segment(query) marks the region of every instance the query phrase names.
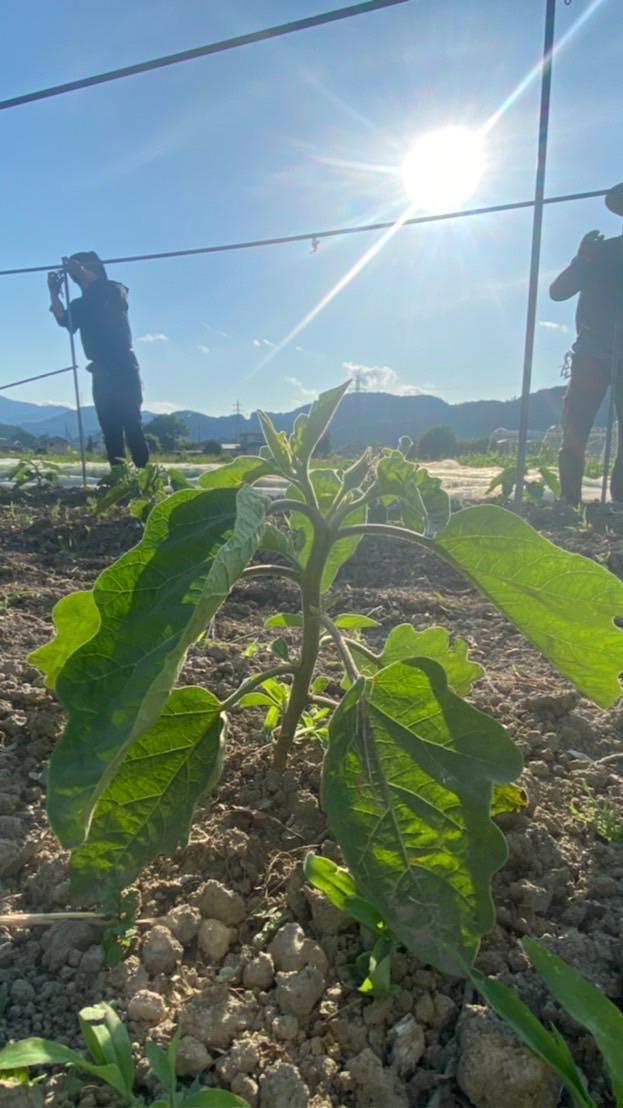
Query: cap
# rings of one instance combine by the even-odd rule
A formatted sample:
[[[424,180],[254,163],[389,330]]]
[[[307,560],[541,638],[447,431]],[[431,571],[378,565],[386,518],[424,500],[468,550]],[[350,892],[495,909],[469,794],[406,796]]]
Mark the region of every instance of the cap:
[[[605,196],[605,203],[607,208],[614,214],[623,217],[623,183],[620,183],[608,191]]]

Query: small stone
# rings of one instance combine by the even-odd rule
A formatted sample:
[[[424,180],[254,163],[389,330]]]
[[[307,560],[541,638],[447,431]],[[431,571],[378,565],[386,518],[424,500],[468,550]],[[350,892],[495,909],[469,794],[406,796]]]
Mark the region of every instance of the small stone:
[[[287,1014],[274,1017],[271,1026],[272,1034],[276,1040],[289,1041],[295,1041],[299,1030],[298,1019],[293,1015]]]
[[[485,1008],[477,1005],[464,1006],[457,1028],[460,1046],[457,1076],[458,1084],[475,1108],[498,1108],[502,1104],[512,1104],[514,1108],[555,1108],[559,1101],[559,1082],[549,1067],[514,1035],[505,1025]]]
[[[212,1065],[213,1060],[204,1044],[190,1035],[184,1035],[179,1039],[176,1058],[176,1073],[180,1076],[197,1076]]]
[[[204,919],[199,926],[198,937],[198,945],[204,955],[209,962],[221,962],[228,952],[233,933],[231,929],[218,919]]]
[[[398,1083],[392,1071],[384,1069],[381,1060],[370,1048],[367,1047],[349,1061],[347,1069],[359,1091],[355,1101],[359,1108],[377,1108],[381,1105],[390,1105],[394,1108],[407,1108],[408,1102],[402,1082]]]
[[[307,1108],[309,1101],[309,1089],[302,1079],[297,1069],[291,1063],[279,1060],[268,1067],[261,1079],[260,1108],[282,1108],[286,1105],[290,1108]]]
[[[305,941],[305,935],[299,923],[290,922],[281,927],[276,934],[269,946],[268,951],[272,958],[277,969],[288,972],[302,969],[306,963],[303,951],[303,945]]]
[[[263,990],[270,988],[273,984],[274,980],[274,965],[273,960],[269,953],[265,952],[261,952],[254,958],[244,966],[242,979],[244,987],[248,989],[252,989],[257,988]]]
[[[102,935],[102,929],[83,920],[65,920],[53,925],[41,936],[40,944],[43,949],[43,953],[41,961],[43,968],[52,973],[58,973],[67,962],[70,955],[75,958],[74,951],[84,951],[93,945]]]
[[[183,955],[183,947],[167,928],[157,923],[151,929],[142,947],[141,956],[143,964],[150,975],[154,976],[161,973],[168,974],[172,973]]]
[[[424,1054],[425,1048],[425,1040],[423,1028],[416,1021],[412,1015],[408,1014],[404,1017],[391,1029],[393,1038],[392,1062],[397,1073],[404,1080],[410,1079]]]
[[[104,967],[105,961],[105,956],[103,948],[99,945],[93,945],[86,951],[82,955],[80,962],[80,968],[82,972],[91,975],[95,975],[101,971]]]
[[[246,907],[244,901],[240,895],[227,888],[221,883],[215,880],[208,880],[198,891],[196,895],[196,903],[202,916],[209,919],[216,919],[229,926],[236,927],[246,918]]]
[[[9,876],[17,865],[21,855],[21,849],[17,843],[7,839],[0,839],[0,877]]]
[[[329,961],[323,949],[320,944],[309,938],[305,938],[301,950],[305,965],[313,966],[326,976],[329,969]]]
[[[135,993],[127,1005],[128,1017],[132,1020],[145,1023],[151,1026],[158,1024],[164,1018],[166,1011],[165,1001],[161,995],[150,990],[142,989]]]
[[[441,1029],[457,1014],[457,1007],[454,1001],[446,994],[440,992],[436,992],[433,997],[434,1013],[432,1024],[436,1029]]]
[[[219,1078],[230,1084],[237,1073],[251,1073],[258,1067],[260,1058],[258,1046],[252,1038],[246,1037],[234,1043],[229,1053],[217,1061],[216,1067]]]
[[[168,928],[174,936],[183,946],[187,946],[194,940],[197,935],[201,918],[201,914],[198,908],[187,905],[180,905],[171,909],[162,920],[162,924]]]
[[[13,1004],[26,1004],[32,1001],[35,996],[35,989],[29,981],[22,979],[17,979],[11,986],[10,993]]]
[[[333,935],[353,927],[353,919],[333,905],[323,893],[312,887],[306,886],[303,890],[304,897],[310,907],[315,931],[322,936]]]
[[[307,1016],[321,997],[325,987],[325,981],[321,972],[313,966],[307,966],[298,971],[277,973],[277,981],[276,1000],[282,1012],[301,1017]]]
[[[255,1108],[258,1104],[258,1099],[259,1088],[257,1082],[247,1075],[238,1073],[240,1074],[235,1075],[230,1084],[231,1092],[240,1097],[250,1105],[250,1108]]]
[[[430,993],[424,993],[417,1001],[414,1008],[414,1014],[418,1023],[423,1024],[432,1024],[435,1016],[435,1008],[432,997]]]
[[[252,1025],[255,1014],[254,1009],[230,993],[226,984],[210,986],[191,1000],[184,1009],[181,1022],[182,1033],[192,1035],[209,1049],[228,1050],[235,1039]]]
[[[44,1108],[45,1093],[41,1086],[25,1085],[22,1079],[18,1081],[5,1077],[0,1082],[0,1105],[4,1108]]]
[[[13,815],[0,815],[0,839],[5,840],[15,840],[20,839],[23,833],[23,825],[21,819]]]

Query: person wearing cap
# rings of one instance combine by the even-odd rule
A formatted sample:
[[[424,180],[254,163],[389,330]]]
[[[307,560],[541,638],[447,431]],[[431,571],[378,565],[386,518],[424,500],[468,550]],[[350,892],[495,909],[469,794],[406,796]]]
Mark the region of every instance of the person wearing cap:
[[[550,286],[550,297],[556,301],[564,301],[579,294],[576,315],[577,338],[572,348],[570,380],[561,415],[562,441],[559,456],[559,471],[562,499],[575,507],[580,505],[587,442],[596,416],[614,376],[615,380],[615,406],[619,428],[619,445],[610,480],[610,490],[613,501],[623,502],[623,235],[607,239],[599,231],[590,231],[582,240],[575,258]],[[604,198],[609,211],[623,217],[623,182],[610,190]]]
[[[123,284],[109,280],[104,266],[96,252],[78,252],[64,261],[69,275],[81,290],[81,297],[71,300],[69,312],[59,297],[59,281],[56,274],[49,274],[48,281],[51,299],[50,309],[59,325],[73,332],[79,329],[84,352],[90,363],[87,368],[92,374],[92,393],[97,416],[103,435],[108,460],[112,468],[126,457],[126,444],[134,463],[140,469],[147,465],[149,453],[143,430],[141,413],[142,393],[139,366],[133,347],[128,315],[128,290]]]

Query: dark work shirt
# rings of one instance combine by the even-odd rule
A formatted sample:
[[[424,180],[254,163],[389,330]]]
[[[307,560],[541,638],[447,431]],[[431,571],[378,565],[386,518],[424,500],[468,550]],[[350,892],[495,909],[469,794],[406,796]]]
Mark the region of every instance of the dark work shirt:
[[[120,283],[100,278],[83,290],[81,297],[71,301],[71,332],[79,330],[85,355],[92,364],[90,368],[95,373],[115,373],[131,371],[138,372],[138,362],[132,346],[132,338],[128,316],[128,289]],[[58,321],[59,325],[69,329],[69,314],[67,309]]]
[[[570,264],[555,280],[550,287],[550,296],[557,301],[566,300],[579,293],[576,315],[577,340],[573,348],[576,353],[610,362],[616,337],[619,356],[623,356],[623,236],[605,240],[595,246],[595,257],[590,262],[576,256]]]

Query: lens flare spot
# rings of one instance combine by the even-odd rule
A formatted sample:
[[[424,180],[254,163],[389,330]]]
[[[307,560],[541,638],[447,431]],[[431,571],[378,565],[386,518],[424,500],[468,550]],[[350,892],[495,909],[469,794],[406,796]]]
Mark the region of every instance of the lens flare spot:
[[[403,163],[402,176],[406,192],[417,207],[433,212],[450,211],[460,207],[476,189],[485,166],[482,134],[461,126],[450,126],[424,134],[418,141]]]

